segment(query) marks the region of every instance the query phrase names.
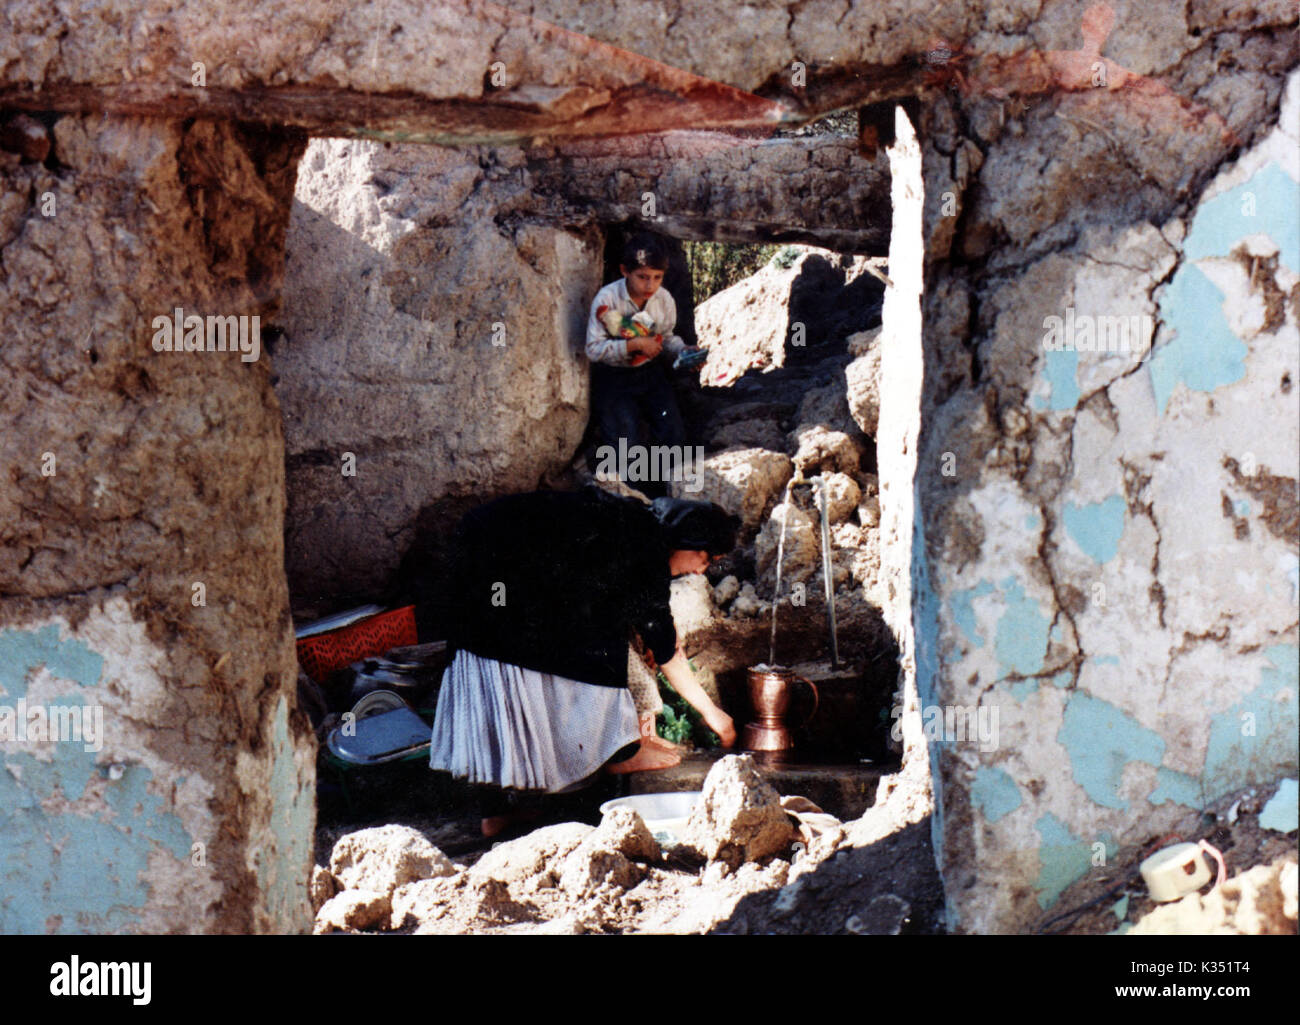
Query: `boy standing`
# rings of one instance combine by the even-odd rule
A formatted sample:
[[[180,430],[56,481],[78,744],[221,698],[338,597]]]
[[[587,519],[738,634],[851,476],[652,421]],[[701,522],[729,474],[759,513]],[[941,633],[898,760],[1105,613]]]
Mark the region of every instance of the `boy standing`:
[[[592,366],[592,413],[599,445],[609,445],[617,452],[621,438],[627,447],[658,445],[675,447],[681,456],[686,442],[685,430],[669,377],[669,362],[678,355],[691,349],[674,331],[678,314],[672,296],[661,285],[668,266],[668,252],[655,236],[640,234],[632,236],[624,246],[620,267],[623,278],[604,286],[593,299],[588,324],[585,349]],[[629,318],[641,313],[652,322],[649,335],[628,337],[610,332],[601,319],[609,310]],[[628,481],[652,499],[668,495],[667,481]]]

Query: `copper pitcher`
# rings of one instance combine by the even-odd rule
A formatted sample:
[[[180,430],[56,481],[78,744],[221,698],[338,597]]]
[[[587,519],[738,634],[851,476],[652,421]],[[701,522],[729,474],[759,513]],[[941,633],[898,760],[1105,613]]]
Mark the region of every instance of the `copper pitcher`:
[[[794,747],[792,731],[784,722],[796,682],[806,683],[813,693],[813,707],[799,728],[807,725],[816,713],[819,703],[818,690],[812,681],[785,668],[769,667],[752,667],[748,671],[748,686],[750,701],[757,719],[745,725],[742,737],[744,749],[757,752],[786,751]]]

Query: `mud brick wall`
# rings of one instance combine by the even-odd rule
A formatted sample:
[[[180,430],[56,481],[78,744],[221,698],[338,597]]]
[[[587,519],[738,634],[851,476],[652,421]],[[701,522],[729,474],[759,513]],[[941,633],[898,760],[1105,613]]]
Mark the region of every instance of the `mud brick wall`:
[[[915,489],[917,523],[909,577],[919,700],[940,712],[977,713],[997,726],[992,746],[953,732],[930,744],[936,792],[935,835],[954,930],[980,932],[1027,928],[1053,905],[1062,891],[1129,845],[1144,844],[1232,789],[1295,774],[1297,759],[1297,492],[1300,257],[1296,231],[1300,98],[1293,8],[1267,7],[1230,16],[1213,5],[1191,5],[1185,15],[1158,23],[1125,9],[1112,25],[1076,9],[1074,22],[1038,22],[1032,58],[973,67],[966,85],[929,104],[922,117],[927,264],[924,309],[925,378]],[[1086,43],[1104,39],[1104,59]]]
[[[295,699],[296,671],[283,566],[284,461],[279,411],[269,384],[269,360],[246,361],[240,352],[156,351],[154,317],[273,315],[282,276],[282,248],[302,137],[204,122],[66,115],[53,126],[53,167],[0,154],[0,317],[7,326],[0,379],[0,533],[0,707],[71,708],[78,725],[102,723],[102,733],[75,743],[12,730],[0,742],[0,932],[294,931],[310,924],[305,891],[314,816],[314,745]]]
[[[90,0],[72,9],[18,2],[0,10],[0,104],[55,123],[48,162],[0,155],[0,311],[6,325],[0,440],[0,701],[99,707],[105,729],[100,747],[0,739],[0,929],[17,931],[290,930],[306,926],[313,749],[293,704],[293,654],[283,562],[285,455],[269,356],[154,351],[153,318],[179,307],[203,315],[276,317],[297,161],[306,141],[284,130],[492,147],[557,146],[577,136],[655,129],[763,128],[828,111],[906,100],[917,138],[900,128],[890,166],[920,168],[921,183],[895,181],[890,256],[900,272],[885,309],[880,477],[887,614],[903,645],[910,753],[927,750],[935,787],[934,829],[953,930],[1022,930],[1105,855],[1146,839],[1230,788],[1296,771],[1297,455],[1297,13],[1292,0],[1171,4],[958,3],[784,0],[694,6],[646,0],[637,16],[584,0],[424,6],[269,0],[162,5]],[[506,216],[498,226],[544,271],[590,267],[573,223],[530,229]],[[997,716],[994,743],[923,735],[930,708]],[[471,308],[473,294],[446,300],[419,278],[386,287],[412,310]],[[583,416],[581,388],[559,387],[574,405],[538,435],[550,447]],[[1136,350],[1098,353],[1095,336],[1137,322]],[[293,421],[305,454],[323,451],[320,423]],[[394,337],[416,364],[426,343],[415,331]],[[365,220],[346,224],[350,246],[373,245]],[[354,249],[355,267],[392,268]],[[495,87],[485,69],[500,60],[507,80]],[[356,209],[384,211],[378,191]],[[423,421],[408,440],[433,444]],[[510,476],[487,460],[483,480]]]

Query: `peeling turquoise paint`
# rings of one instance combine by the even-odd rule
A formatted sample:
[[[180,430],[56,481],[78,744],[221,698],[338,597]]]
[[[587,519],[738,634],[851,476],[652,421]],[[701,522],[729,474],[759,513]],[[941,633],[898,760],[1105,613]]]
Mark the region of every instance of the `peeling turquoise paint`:
[[[1073,680],[1073,673],[1067,669],[1057,673],[1051,678],[1051,682],[1055,687],[1063,689],[1069,686]]]
[[[1130,901],[1130,897],[1126,894],[1111,907],[1118,920],[1123,921],[1127,915]]]
[[[1249,516],[1251,512],[1251,506],[1249,500],[1239,499],[1234,501],[1233,505],[1234,515],[1240,518],[1244,518]]]
[[[48,814],[32,799],[36,788],[73,800],[83,795],[78,786],[88,775],[83,764],[94,757],[76,745],[56,744],[53,762],[42,762],[29,755],[6,755],[0,780],[0,933],[30,934],[52,932],[62,934],[118,932],[138,922],[149,895],[144,880],[150,853],[158,844],[183,861],[190,855],[191,843],[180,822],[146,788],[152,774],[143,766],[128,766],[120,780],[108,782],[105,800],[112,814],[106,818],[80,813]],[[25,782],[37,783],[37,788],[24,787]]]
[[[1259,822],[1261,827],[1283,833],[1295,832],[1300,825],[1300,793],[1296,779],[1287,779],[1282,780],[1277,791],[1260,813]]]
[[[1034,824],[1042,839],[1038,852],[1040,860],[1040,873],[1034,885],[1038,892],[1038,902],[1041,908],[1046,909],[1056,902],[1062,892],[1087,872],[1093,863],[1093,843],[1079,839],[1054,814],[1046,813]],[[1111,859],[1118,849],[1108,833],[1098,835],[1098,842],[1102,843],[1106,858]]]
[[[992,586],[987,580],[981,580],[976,586],[954,592],[949,602],[953,618],[971,643],[976,647],[984,647],[984,639],[979,634],[972,603],[974,599],[990,594],[993,590]]]
[[[1274,161],[1255,174],[1250,180],[1206,202],[1197,210],[1183,247],[1184,260],[1166,289],[1160,303],[1160,317],[1174,332],[1174,338],[1152,353],[1148,365],[1158,414],[1163,414],[1176,384],[1181,381],[1190,389],[1207,392],[1239,380],[1245,375],[1244,361],[1249,349],[1230,329],[1222,309],[1224,294],[1194,265],[1197,260],[1229,256],[1236,245],[1248,235],[1267,234],[1279,245],[1279,263],[1300,272],[1300,232],[1294,210],[1300,205],[1300,185]],[[1253,199],[1255,214],[1247,213],[1247,193]]]
[[[300,785],[288,723],[288,707],[283,696],[277,705],[271,729],[273,757],[270,783],[272,798],[270,829],[275,841],[273,850],[259,850],[255,856],[260,888],[266,899],[268,912],[281,929],[291,929],[306,907],[308,900],[306,885],[311,859],[311,840],[314,829],[313,801],[307,787]]]
[[[1123,769],[1131,761],[1141,761],[1158,768],[1164,756],[1166,741],[1158,734],[1142,726],[1124,711],[1087,693],[1080,692],[1073,695],[1066,705],[1057,739],[1066,749],[1071,759],[1072,777],[1098,805],[1127,811],[1129,804],[1118,796]]]
[[[1018,702],[1022,702],[1038,691],[1040,684],[1039,677],[1028,677],[1021,680],[1011,683],[1008,689],[1014,699]]]
[[[1203,805],[1200,779],[1175,770],[1162,767],[1157,770],[1157,786],[1147,798],[1152,805],[1170,802],[1192,808],[1199,808]]]
[[[1175,386],[1180,382],[1193,390],[1210,393],[1216,388],[1234,383],[1244,378],[1247,347],[1230,329],[1222,309],[1224,294],[1194,264],[1184,263],[1174,275],[1161,301],[1161,318],[1175,331],[1175,337],[1150,355],[1148,366],[1158,414],[1163,415]]]
[[[999,680],[1011,675],[1031,676],[1041,671],[1046,653],[1050,622],[1043,614],[1037,601],[1026,596],[1020,582],[1013,577],[1007,577],[996,587],[1005,604],[995,627],[994,648],[999,664]],[[951,617],[974,647],[984,647],[985,639],[980,635],[973,605],[974,600],[994,593],[995,589],[989,581],[981,580],[973,587],[956,591],[949,597],[948,604]],[[1013,685],[1012,692],[1020,700],[1038,686],[1036,682],[1027,689],[1022,685]]]
[[[1071,350],[1045,350],[1045,359],[1044,372],[1050,388],[1050,394],[1047,406],[1054,411],[1074,409],[1077,405],[1081,394],[1077,382],[1078,352]]]
[[[98,771],[94,754],[79,743],[54,743],[47,747],[52,759],[45,762],[26,752],[0,754],[0,934],[119,932],[136,926],[149,895],[143,880],[150,854],[160,847],[183,859],[189,857],[191,842],[181,823],[147,788],[152,773],[141,765],[127,765],[121,779],[107,782],[103,804],[83,812],[48,813],[41,804],[53,800],[77,801]],[[57,625],[32,631],[8,630],[0,633],[0,682],[7,700],[25,696],[29,675],[43,664],[52,676],[83,688],[94,688],[103,670],[103,658],[77,639],[60,640]],[[94,690],[74,695],[83,704],[94,702]]]
[[[977,769],[971,791],[972,802],[981,810],[988,822],[995,823],[1001,818],[1020,807],[1023,802],[1019,790],[1011,776],[1001,769],[982,766]]]
[[[1042,521],[1038,514],[1032,513],[1025,517],[1025,528],[1032,531],[1038,531],[1042,525]]]
[[[1196,213],[1184,244],[1184,259],[1193,260],[1228,255],[1241,239],[1254,234],[1266,234],[1279,245],[1279,262],[1300,274],[1300,221],[1295,214],[1300,205],[1300,185],[1275,161],[1264,166],[1250,179],[1202,204]],[[1247,213],[1248,193],[1255,210],[1253,215]]]
[[[1212,801],[1241,786],[1271,782],[1296,766],[1296,737],[1300,730],[1297,693],[1300,688],[1300,649],[1295,645],[1274,645],[1263,652],[1270,663],[1261,670],[1259,686],[1212,719],[1210,735],[1202,778],[1206,800]]]
[[[28,675],[42,664],[56,678],[75,682],[84,687],[95,686],[102,672],[103,658],[77,639],[60,640],[58,627],[52,624],[35,631],[6,630],[0,634],[0,684],[5,696],[15,699],[26,695]]]
[[[1117,666],[1121,665],[1121,659],[1116,655],[1099,655],[1090,657],[1089,661],[1097,665],[1110,665]]]
[[[914,612],[913,625],[916,652],[918,697],[922,706],[937,703],[935,688],[940,669],[939,646],[941,604],[931,585],[928,566],[925,560],[926,544],[921,514],[914,518],[911,567],[911,580]],[[915,496],[918,511],[921,507],[919,496]]]
[[[913,613],[912,617],[918,698],[922,706],[935,703],[935,689],[939,671],[939,648],[941,603],[934,591],[930,579],[921,500],[914,483],[913,498],[917,512],[913,519],[912,546],[909,568],[912,592]],[[931,743],[928,747],[932,785],[934,790],[933,809],[930,818],[931,841],[936,862],[941,867],[944,863],[944,794],[940,762],[940,745]],[[955,931],[958,926],[958,916],[954,900],[945,900],[945,911],[949,929]]]
[[[998,620],[995,638],[995,649],[1002,677],[1013,674],[1028,676],[1041,672],[1046,651],[1050,622],[1043,614],[1037,601],[1026,596],[1019,581],[1009,576],[999,584],[1006,606],[1005,610]]]
[[[1099,564],[1104,564],[1115,557],[1123,530],[1126,505],[1122,496],[1112,495],[1101,502],[1078,506],[1068,502],[1064,507],[1063,518],[1067,531],[1081,550]]]

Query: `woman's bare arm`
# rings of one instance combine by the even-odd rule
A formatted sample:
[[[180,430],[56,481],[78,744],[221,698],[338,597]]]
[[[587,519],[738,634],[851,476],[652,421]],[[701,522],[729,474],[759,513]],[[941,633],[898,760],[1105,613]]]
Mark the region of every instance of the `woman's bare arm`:
[[[723,747],[734,746],[736,735],[733,720],[714,703],[696,680],[685,655],[680,646],[670,661],[660,667],[674,690],[699,712],[708,726],[719,736]]]

